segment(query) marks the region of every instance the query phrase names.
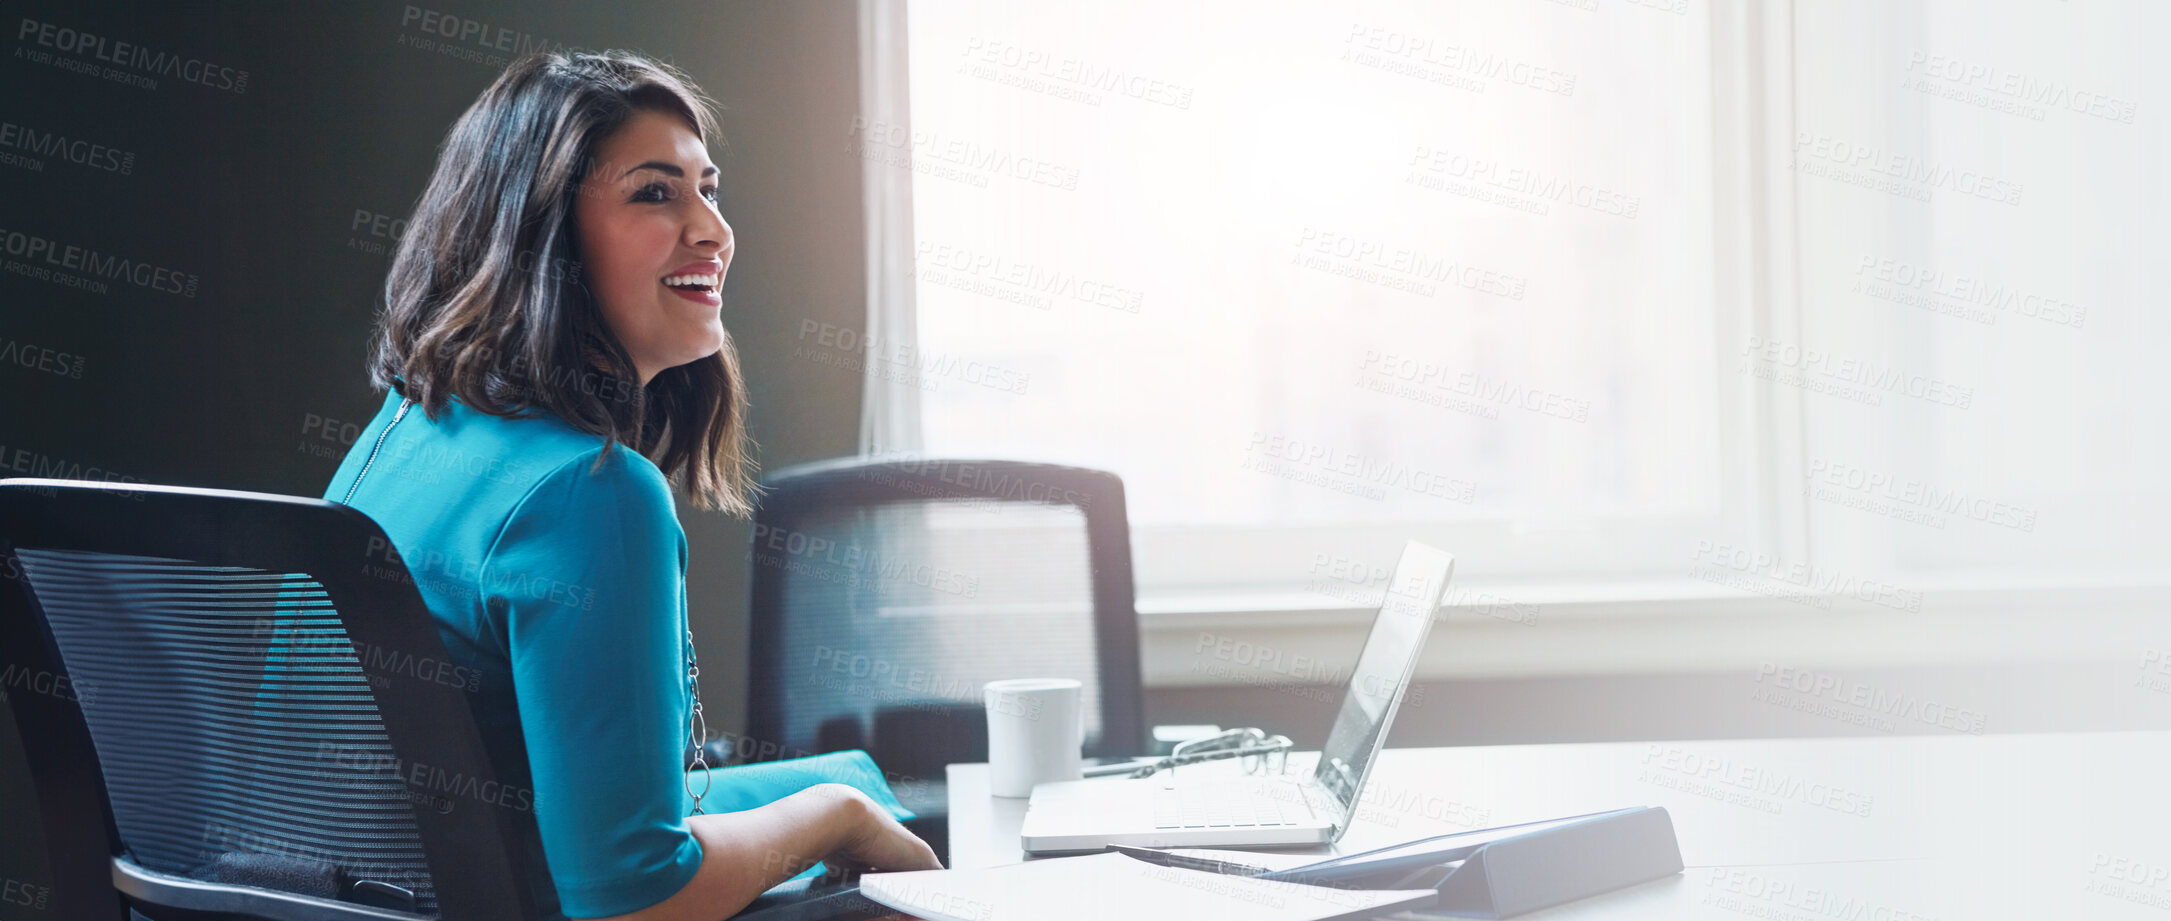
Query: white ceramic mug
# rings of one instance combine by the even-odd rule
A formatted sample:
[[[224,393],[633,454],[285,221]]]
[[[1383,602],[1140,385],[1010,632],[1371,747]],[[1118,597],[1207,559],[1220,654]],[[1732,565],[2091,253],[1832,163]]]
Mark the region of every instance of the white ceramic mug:
[[[1035,783],[1082,779],[1082,684],[1078,680],[1058,678],[1028,678],[988,681],[983,690],[988,722],[990,789],[994,797],[1028,797]]]

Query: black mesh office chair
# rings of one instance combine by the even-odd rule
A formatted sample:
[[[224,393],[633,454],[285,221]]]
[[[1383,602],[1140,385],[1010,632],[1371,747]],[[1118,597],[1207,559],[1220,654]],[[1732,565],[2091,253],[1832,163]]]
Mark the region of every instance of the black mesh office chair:
[[[988,680],[1015,677],[1068,677],[1083,682],[1084,752],[1089,756],[1130,756],[1145,752],[1138,633],[1123,486],[1115,474],[1083,468],[1007,461],[939,460],[871,461],[849,458],[788,468],[766,478],[754,529],[748,743],[756,759],[864,747],[886,772],[940,781],[945,763],[985,760],[987,739],[981,687]]]
[[[31,769],[51,871],[53,916],[74,919],[253,917],[291,921],[535,918],[521,842],[534,829],[527,803],[499,784],[475,725],[465,682],[451,680],[434,622],[378,525],[351,508],[319,500],[219,490],[149,486],[118,491],[73,481],[0,479],[0,666]]]

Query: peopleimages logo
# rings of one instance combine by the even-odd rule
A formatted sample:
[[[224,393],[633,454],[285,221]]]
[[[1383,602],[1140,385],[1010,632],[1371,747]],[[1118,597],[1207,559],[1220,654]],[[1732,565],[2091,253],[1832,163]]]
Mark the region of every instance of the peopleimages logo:
[[[64,378],[79,379],[83,377],[85,358],[51,348],[0,337],[0,366],[14,365],[53,374]]]
[[[756,524],[753,536],[756,565],[782,568],[794,573],[833,582],[910,585],[967,598],[976,597],[981,581],[978,576],[915,559],[864,548],[855,541],[842,542],[786,528]]]
[[[1523,301],[1529,278],[1472,265],[1455,258],[1397,246],[1347,233],[1306,226],[1301,229],[1292,261],[1308,268],[1427,297],[1435,295],[1440,282],[1512,300]]]
[[[1548,214],[1552,203],[1569,204],[1598,213],[1634,220],[1640,208],[1640,197],[1521,164],[1504,163],[1498,159],[1419,144],[1408,164],[1417,185],[1478,197],[1531,213]],[[1504,194],[1500,196],[1475,194],[1447,186],[1447,180],[1474,183]]]
[[[1950,191],[2001,204],[2018,205],[2026,188],[2021,183],[1975,170],[1957,169],[1922,158],[1811,131],[1797,131],[1794,144],[1794,163],[1797,170],[1928,202],[1933,190]]]
[[[1129,313],[1139,313],[1142,300],[1141,292],[1051,266],[1012,259],[1001,254],[924,239],[917,244],[915,276],[928,282],[1045,310],[1052,309],[1055,297]]]
[[[1767,661],[1760,664],[1755,680],[1760,687],[1751,699],[1827,716],[1847,715],[1814,705],[1826,702],[1850,707],[1867,716],[1888,717],[1977,736],[1984,732],[1987,714],[1975,709],[1956,706],[1847,679],[1836,674],[1780,665]],[[1879,720],[1876,728],[1893,731],[1890,721]]]
[[[162,76],[241,94],[247,91],[249,72],[195,58],[153,49],[143,45],[24,17],[19,27],[18,40],[66,54],[78,55],[91,61],[128,69],[134,74],[118,74],[110,67],[102,76],[143,86],[142,79],[118,79],[122,77]],[[154,80],[146,88],[157,88]]]
[[[85,466],[79,462],[58,458],[19,447],[11,452],[6,444],[0,444],[0,471],[31,477],[125,484],[144,482],[136,477],[107,470],[97,465]],[[112,489],[120,490],[126,487],[116,486]]]
[[[1578,78],[1575,74],[1513,58],[1508,55],[1362,23],[1353,23],[1344,40],[1343,60],[1387,71],[1482,94],[1493,79],[1515,86],[1572,97]]]
[[[1923,592],[1796,561],[1788,562],[1763,551],[1702,539],[1690,553],[1692,562],[1719,570],[1763,578],[1805,590],[1801,592],[1781,592],[1774,595],[1828,609],[1830,597],[1842,597],[1910,612],[1920,612]],[[1692,570],[1690,575],[1723,584],[1735,584],[1731,580]],[[1751,582],[1740,586],[1752,591],[1764,591]]]
[[[1974,388],[1958,386],[1938,378],[1881,365],[1872,360],[1838,354],[1822,349],[1749,335],[1739,353],[1745,359],[1744,368],[1765,379],[1849,397],[1870,397],[1862,402],[1879,405],[1884,394],[1902,395],[1962,410],[1971,407]],[[1828,381],[1860,386],[1856,388],[1828,386]]]
[[[1702,903],[1753,918],[1785,919],[1831,918],[1846,921],[1941,921],[1939,916],[1921,914],[1907,909],[1868,900],[1856,895],[1842,893],[1826,885],[1802,886],[1792,881],[1770,878],[1757,871],[1719,867],[1706,881],[1707,893]]]
[[[1820,499],[1942,528],[1945,520],[1938,515],[1956,515],[1986,524],[2032,533],[2037,523],[2037,509],[2015,505],[1986,496],[1844,463],[1835,463],[1821,457],[1813,457],[1805,474],[1804,493]]]
[[[486,49],[521,54],[564,50],[560,43],[512,28],[413,5],[405,5],[401,17],[401,27],[425,34]]]
[[[1102,92],[1185,110],[1189,109],[1195,90],[1191,87],[1125,71],[1122,67],[1106,65],[1001,41],[971,36],[960,56],[975,66],[969,71],[974,77],[1098,107]]]
[[[1976,277],[1943,271],[1933,267],[1864,253],[1854,273],[1854,290],[1869,296],[1992,324],[2000,313],[2008,310],[2021,316],[2079,329],[2086,320],[2086,306],[2007,284],[1995,283]]]
[[[1374,386],[1367,388],[1392,392],[1425,402],[1447,402],[1425,399],[1427,390],[1443,396],[1464,397],[1476,401],[1478,410],[1491,410],[1497,406],[1507,406],[1574,422],[1586,422],[1590,416],[1590,401],[1466,370],[1457,370],[1434,360],[1367,349],[1360,361],[1359,372],[1377,375],[1378,383],[1387,383],[1387,379],[1414,386],[1408,389]],[[1481,412],[1487,418],[1498,418],[1498,412]],[[1457,404],[1446,408],[1462,409]]]
[[[136,153],[55,132],[10,121],[0,121],[0,148],[60,159],[73,164],[123,175],[132,174],[136,159]],[[34,169],[43,169],[40,162]]]
[[[0,904],[20,905],[35,910],[46,909],[51,887],[29,883],[12,878],[6,878],[4,887],[0,887]]]
[[[325,742],[319,744],[318,759],[364,775],[398,780],[408,787],[408,797],[418,805],[434,806],[441,815],[454,810],[450,798],[454,797],[524,812],[533,811],[534,793],[530,788],[505,784],[495,779],[483,779],[439,766],[401,758],[387,751],[365,746]]]
[[[35,270],[57,268],[111,281],[129,283],[146,289],[191,298],[195,297],[200,283],[200,276],[151,263],[71,244],[64,244],[40,235],[0,228],[0,254],[25,260],[21,268],[31,270],[20,274],[36,274]]]
[[[949,137],[885,121],[869,121],[865,116],[854,115],[849,123],[847,152],[896,167],[985,188],[991,175],[1000,175],[1064,191],[1077,191],[1082,173],[1080,168],[961,138]]]
[[[948,378],[1010,394],[1026,394],[1031,374],[985,361],[925,350],[915,344],[868,334],[863,336],[855,329],[803,319],[799,336],[801,344],[794,349],[791,356],[870,375],[878,379],[931,392],[939,389],[940,378]],[[816,345],[803,344],[811,337]]]
[[[94,686],[72,681],[68,676],[42,670],[33,670],[16,663],[10,663],[0,670],[0,690],[12,692],[27,692],[88,705],[95,705],[96,691]]]
[[[1798,775],[1738,762],[1731,758],[1715,757],[1673,746],[1648,744],[1638,779],[1657,786],[1749,808],[1771,814],[1781,814],[1787,802],[1794,802],[1842,814],[1866,818],[1870,816],[1876,797]]]
[[[2128,125],[2135,121],[2138,102],[2108,93],[2071,85],[1994,64],[1930,53],[1918,48],[1910,50],[1904,69],[1909,78],[1902,81],[1903,88],[2042,121],[2046,110],[2061,109]]]
[[[1386,498],[1385,488],[1393,488],[1441,499],[1469,504],[1475,499],[1475,483],[1379,456],[1349,452],[1322,442],[1254,431],[1247,446],[1245,468],[1379,500]]]

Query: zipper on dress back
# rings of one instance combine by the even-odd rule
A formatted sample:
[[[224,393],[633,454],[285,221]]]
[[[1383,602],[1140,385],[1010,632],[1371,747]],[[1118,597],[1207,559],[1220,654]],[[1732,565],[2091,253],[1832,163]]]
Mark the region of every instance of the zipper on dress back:
[[[392,429],[404,416],[414,401],[405,398],[394,417],[380,434],[362,468],[358,471],[355,481],[352,483],[341,504],[350,504],[353,496],[360,483],[369,470],[382,446]]]

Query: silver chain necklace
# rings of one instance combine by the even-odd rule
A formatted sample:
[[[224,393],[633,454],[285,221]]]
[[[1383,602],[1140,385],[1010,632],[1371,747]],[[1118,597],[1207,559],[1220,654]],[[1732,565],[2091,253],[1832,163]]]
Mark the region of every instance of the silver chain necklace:
[[[707,740],[705,719],[698,691],[699,672],[690,626],[686,634],[687,678],[690,703],[689,735],[694,753],[693,762],[684,772],[685,790],[694,802],[690,815],[705,814],[700,801],[713,782],[706,759],[705,745]],[[697,768],[704,780],[699,792],[694,791],[691,779]]]

